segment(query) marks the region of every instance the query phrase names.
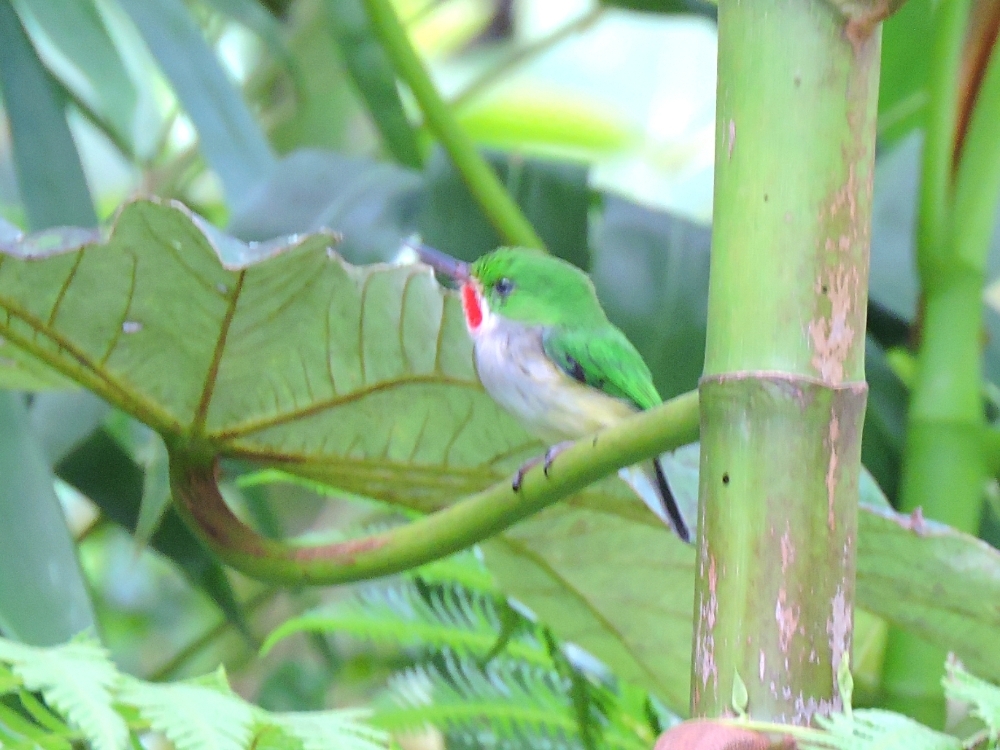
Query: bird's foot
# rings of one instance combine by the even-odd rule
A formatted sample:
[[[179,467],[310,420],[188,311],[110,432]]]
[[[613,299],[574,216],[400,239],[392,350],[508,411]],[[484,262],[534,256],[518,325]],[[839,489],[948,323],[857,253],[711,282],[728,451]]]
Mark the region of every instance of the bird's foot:
[[[545,476],[548,477],[554,460],[561,453],[574,443],[571,441],[566,441],[556,444],[550,447],[543,456],[531,458],[520,467],[515,474],[512,483],[512,488],[514,492],[519,492],[521,488],[525,474],[540,463],[542,463]]]

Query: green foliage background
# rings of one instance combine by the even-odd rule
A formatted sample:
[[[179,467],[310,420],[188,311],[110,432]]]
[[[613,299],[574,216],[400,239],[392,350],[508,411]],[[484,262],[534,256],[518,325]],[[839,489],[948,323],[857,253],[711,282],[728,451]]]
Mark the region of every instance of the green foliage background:
[[[48,0],[0,0],[0,86],[9,134],[0,153],[0,310],[0,549],[0,628],[8,638],[50,645],[93,627],[123,670],[154,681],[205,672],[224,661],[239,693],[283,711],[369,703],[398,740],[434,724],[422,739],[455,748],[555,741],[567,747],[645,747],[688,703],[693,558],[614,480],[607,480],[484,544],[482,565],[467,560],[381,586],[323,592],[278,591],[227,572],[189,531],[168,503],[167,449],[207,451],[223,458],[222,493],[265,536],[354,534],[432,510],[502,479],[542,447],[495,407],[477,383],[457,301],[411,265],[387,265],[410,234],[468,260],[503,242],[428,128],[359,0],[81,0],[56,13]],[[395,4],[452,110],[550,250],[591,272],[606,310],[642,351],[665,398],[695,388],[703,360],[708,265],[712,116],[692,90],[714,86],[713,8],[697,3],[606,3],[545,25],[529,21],[541,3],[409,2]],[[880,488],[867,493],[860,540],[855,674],[859,700],[877,704],[887,621],[958,653],[974,673],[999,680],[1000,513],[984,504],[979,539],[931,524],[918,536],[884,506],[897,498],[908,395],[909,342],[919,294],[912,261],[919,151],[927,93],[930,2],[914,0],[885,25],[874,218],[864,462]],[[690,457],[675,456],[671,477],[688,509],[695,503]],[[264,634],[323,601],[319,615],[302,615],[276,632],[308,631],[255,656]],[[690,55],[690,68],[666,68],[655,49],[668,35]],[[1000,381],[1000,352],[993,334],[984,346],[991,395]],[[672,127],[657,129],[658,118],[683,107]],[[160,198],[118,206],[135,192]],[[582,68],[580,58],[614,61]]]

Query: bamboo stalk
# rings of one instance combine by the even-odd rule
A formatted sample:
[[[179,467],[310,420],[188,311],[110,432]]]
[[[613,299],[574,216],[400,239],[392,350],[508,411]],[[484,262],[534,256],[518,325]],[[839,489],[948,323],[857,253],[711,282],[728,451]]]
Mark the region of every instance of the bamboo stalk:
[[[993,441],[986,429],[982,397],[983,388],[981,348],[983,306],[982,293],[986,278],[986,262],[1000,190],[1000,141],[995,133],[1000,112],[1000,55],[994,47],[971,115],[957,170],[951,168],[958,105],[956,91],[960,55],[969,15],[969,0],[956,0],[938,7],[935,86],[932,90],[932,118],[942,120],[942,128],[928,130],[924,167],[924,182],[941,181],[942,161],[947,169],[946,188],[922,191],[917,253],[925,305],[917,373],[911,397],[900,492],[901,510],[910,511],[920,506],[928,517],[974,534],[978,530],[986,480],[993,458],[989,453]],[[941,684],[945,652],[901,631],[893,630],[888,641],[883,681],[888,706],[915,716],[933,726],[943,726],[945,707]]]
[[[721,0],[719,4],[719,55],[714,218],[705,373],[701,386],[702,452],[691,713],[698,716],[731,715],[734,697],[746,691],[748,712],[754,719],[802,724],[841,708],[836,675],[842,659],[849,655],[852,635],[860,442],[867,388],[864,379],[864,347],[880,32],[848,34],[848,20],[824,0]]]

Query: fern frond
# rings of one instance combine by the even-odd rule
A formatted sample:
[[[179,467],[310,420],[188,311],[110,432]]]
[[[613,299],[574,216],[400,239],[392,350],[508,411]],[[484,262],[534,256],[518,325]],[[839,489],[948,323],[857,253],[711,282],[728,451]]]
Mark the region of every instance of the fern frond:
[[[246,750],[253,736],[254,713],[251,707],[236,696],[201,684],[190,683],[156,684],[124,677],[118,701],[137,709],[141,717],[155,730],[171,741],[177,750]]]
[[[970,674],[956,661],[949,661],[943,683],[947,697],[952,700],[965,702],[971,704],[971,713],[985,723],[990,733],[990,739],[995,741],[1000,735],[1000,688]]]
[[[381,750],[387,745],[388,737],[387,732],[366,725],[360,720],[371,716],[371,711],[351,710],[338,710],[336,711],[271,713],[260,711],[259,714],[270,727],[277,727],[284,733],[298,740],[304,750],[329,750],[334,747],[338,750]]]
[[[285,732],[275,725],[264,724],[254,730],[252,750],[304,750],[303,744],[300,739]]]
[[[177,750],[240,750],[268,748],[275,750],[382,750],[387,744],[388,737],[384,731],[367,726],[360,720],[371,713],[355,710],[273,713],[249,704],[231,690],[221,668],[213,674],[182,683],[160,685],[129,678],[124,679],[119,701],[136,709],[152,728],[169,739]]]
[[[408,646],[421,646],[483,657],[490,653],[497,641],[502,627],[493,597],[453,585],[427,587],[426,597],[422,595],[412,581],[402,580],[391,585],[371,586],[360,590],[354,599],[319,608],[285,622],[268,637],[262,649],[264,654],[279,641],[297,632],[345,633],[376,641],[389,641]],[[530,664],[548,666],[552,663],[545,647],[529,634],[519,634],[506,644],[505,654]]]
[[[124,750],[135,737],[129,730],[153,730],[166,737],[177,750],[275,750],[381,750],[389,742],[385,731],[364,725],[365,712],[356,710],[286,713],[271,713],[248,703],[232,691],[223,670],[181,683],[156,684],[120,674],[104,650],[92,640],[78,639],[59,647],[37,648],[0,638],[0,747],[5,750],[68,750],[85,742],[93,750]],[[33,693],[42,695],[44,705]]]
[[[381,726],[397,732],[416,731],[432,726],[477,737],[482,746],[505,748],[547,747],[577,750],[583,747],[579,726],[565,680],[552,670],[513,661],[507,658],[493,660],[484,667],[472,659],[444,652],[438,666],[425,664],[400,672],[390,680],[390,702],[377,709],[375,721]],[[647,746],[637,735],[617,732],[615,727],[606,727],[604,747],[638,749]]]
[[[22,686],[22,681],[5,665],[0,662],[0,697],[18,691]]]
[[[59,646],[42,649],[0,638],[0,660],[10,665],[12,673],[20,679],[24,689],[42,694],[46,703],[58,711],[74,727],[79,730],[95,750],[118,750],[128,743],[128,729],[126,723],[112,708],[112,692],[120,675],[105,650],[92,638],[80,638]]]
[[[858,709],[849,715],[844,713],[835,714],[828,718],[816,717],[816,722],[824,731],[813,734],[815,730],[808,730],[811,736],[803,737],[796,734],[797,746],[805,750],[962,750],[962,743],[957,738],[937,732],[903,715],[881,709]]]
[[[493,595],[499,595],[499,589],[493,576],[482,561],[478,546],[431,562],[406,573],[407,577],[420,579],[429,584],[459,586],[469,591]]]
[[[72,744],[64,735],[54,735],[33,723],[12,708],[0,702],[0,743],[5,748],[19,747],[30,748],[42,747],[48,750],[69,750]]]

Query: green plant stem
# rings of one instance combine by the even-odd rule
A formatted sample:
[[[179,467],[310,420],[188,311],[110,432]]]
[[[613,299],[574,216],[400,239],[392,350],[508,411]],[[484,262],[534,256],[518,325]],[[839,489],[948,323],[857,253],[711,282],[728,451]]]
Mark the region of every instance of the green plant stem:
[[[714,216],[705,371],[701,384],[702,441],[692,680],[692,716],[712,717],[731,713],[737,674],[746,689],[748,711],[754,719],[804,724],[841,708],[836,672],[852,640],[860,447],[865,402],[864,343],[880,52],[879,27],[867,34],[823,0],[722,0],[719,5],[719,44]]]
[[[412,45],[389,0],[365,0],[365,4],[376,33],[390,57],[397,73],[410,89],[417,101],[431,130],[447,151],[466,184],[490,221],[507,243],[520,246],[544,249],[544,244],[517,205],[503,187],[494,171],[478,152],[472,140],[462,129],[435,87],[427,71]]]
[[[179,510],[191,526],[223,561],[253,579],[280,584],[330,585],[373,578],[399,572],[451,554],[499,532],[618,469],[698,439],[698,395],[691,391],[596,435],[582,439],[557,457],[547,475],[540,464],[526,473],[520,491],[514,492],[507,480],[419,520],[379,534],[335,544],[307,547],[264,539],[235,516],[222,499],[215,481],[213,460],[185,452],[183,446],[171,446],[171,484]]]
[[[919,198],[918,237],[917,261],[923,278],[933,275],[933,265],[941,260],[951,205],[954,143],[959,107],[956,89],[961,64],[963,43],[965,39],[971,0],[951,0],[939,5],[935,13],[935,34],[928,85],[930,101],[928,106],[922,157],[922,173]]]
[[[983,308],[982,293],[986,278],[986,262],[1000,190],[1000,141],[995,134],[1000,115],[1000,54],[994,49],[983,78],[956,169],[951,200],[943,187],[922,192],[917,252],[924,303],[924,321],[910,406],[901,480],[900,509],[905,512],[921,507],[926,516],[973,534],[978,531],[993,442],[985,426],[981,350]],[[934,726],[943,726],[945,702],[940,685],[945,653],[908,633],[894,629],[888,639],[883,679],[887,704]],[[951,155],[954,151],[956,56],[960,56],[969,10],[969,0],[940,4],[935,64],[945,71],[935,71],[936,86],[931,90],[932,120],[942,122],[938,129],[928,131],[924,167],[925,179],[942,181],[951,178]],[[949,174],[939,174],[947,165]]]
[[[152,682],[166,681],[172,678],[194,657],[213,642],[235,627],[232,620],[228,618],[223,618],[184,646],[170,659],[152,672],[147,679]],[[242,604],[243,611],[248,615],[252,614],[258,609],[267,605],[280,593],[279,589],[267,588],[254,595]]]

